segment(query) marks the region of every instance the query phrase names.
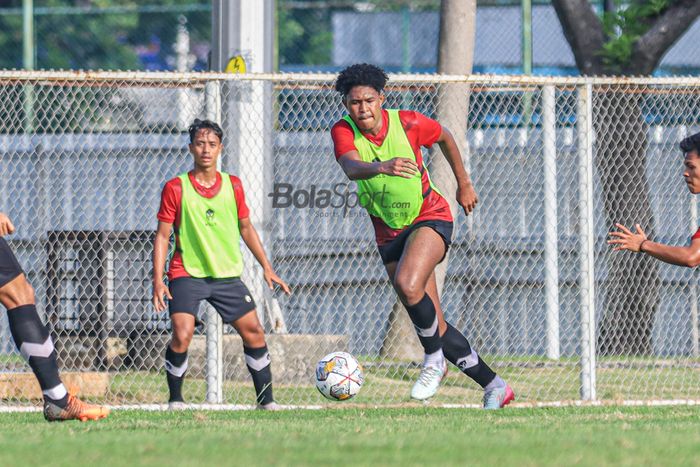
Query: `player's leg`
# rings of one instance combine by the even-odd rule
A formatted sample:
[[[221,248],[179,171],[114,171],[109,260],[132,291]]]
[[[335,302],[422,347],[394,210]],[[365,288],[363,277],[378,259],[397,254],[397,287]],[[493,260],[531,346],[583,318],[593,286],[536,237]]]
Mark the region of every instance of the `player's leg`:
[[[274,410],[280,408],[274,401],[272,386],[271,361],[265,339],[264,330],[259,320],[255,309],[256,305],[248,289],[242,281],[238,278],[216,281],[213,286],[214,290],[209,301],[217,310],[224,321],[231,324],[241,337],[243,344],[244,358],[255,388],[257,409]]]
[[[36,309],[34,291],[6,241],[0,237],[0,302],[7,310],[10,331],[17,347],[30,366],[40,385],[44,399],[44,416],[48,421],[73,419],[92,420],[106,417],[109,412],[107,408],[89,405],[84,403],[68,393],[59,376],[56,352],[48,330],[41,320]]]
[[[496,374],[479,356],[462,333],[445,320],[440,304],[435,275],[433,271],[428,281],[426,291],[435,304],[444,354],[447,359],[481,386],[484,390],[484,408],[502,408],[515,398],[512,390],[501,377]]]
[[[263,409],[277,409],[278,407],[274,400],[272,386],[271,361],[265,339],[263,327],[259,321],[256,311],[254,309],[237,320],[232,324],[242,338],[244,354],[246,365],[250,373],[255,387],[257,407]]]
[[[186,372],[188,367],[188,356],[187,352],[194,333],[196,317],[201,300],[208,295],[208,287],[202,279],[185,277],[174,280],[168,285],[173,298],[168,303],[172,329],[172,338],[166,349],[165,358],[166,379],[169,390],[169,408],[174,409],[184,408],[184,399],[182,395],[182,389]]]
[[[418,380],[412,390],[410,397],[421,400],[426,399],[434,395],[446,371],[446,368],[438,326],[438,318],[434,301],[426,292],[427,282],[437,264],[444,258],[446,247],[444,240],[432,227],[418,227],[408,237],[402,255],[392,275],[392,282],[414,325],[425,352],[423,367]]]

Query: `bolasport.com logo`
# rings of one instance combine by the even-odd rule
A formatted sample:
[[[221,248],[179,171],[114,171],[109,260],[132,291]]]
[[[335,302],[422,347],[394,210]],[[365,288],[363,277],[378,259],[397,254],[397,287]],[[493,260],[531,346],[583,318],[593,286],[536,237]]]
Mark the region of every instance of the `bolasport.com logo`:
[[[387,197],[389,193],[385,184],[380,191],[358,193],[350,183],[341,182],[329,187],[313,185],[306,187],[296,187],[290,183],[275,183],[272,192],[267,195],[272,199],[272,209],[294,208],[301,209],[311,209],[317,217],[352,217],[364,215],[364,211],[356,208],[366,208],[371,205],[382,208],[399,209],[411,207],[409,202],[389,202]]]

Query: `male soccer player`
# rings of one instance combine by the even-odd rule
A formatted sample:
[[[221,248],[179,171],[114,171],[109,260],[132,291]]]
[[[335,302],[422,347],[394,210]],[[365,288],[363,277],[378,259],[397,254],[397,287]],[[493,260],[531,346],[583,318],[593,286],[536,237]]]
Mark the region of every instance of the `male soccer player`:
[[[263,268],[265,281],[271,289],[276,282],[289,295],[289,287],[274,272],[257,233],[249,218],[249,210],[245,202],[243,187],[238,177],[217,171],[217,161],[222,149],[223,132],[219,125],[211,121],[198,119],[189,127],[190,149],[194,162],[194,169],[168,181],[163,188],[153,258],[153,305],[158,312],[165,309],[164,296],[168,298],[173,334],[165,354],[166,377],[170,393],[169,407],[173,409],[183,408],[182,385],[188,364],[187,350],[193,335],[200,302],[205,299],[216,309],[226,323],[230,323],[242,337],[245,360],[255,386],[257,409],[274,410],[279,408],[273,398],[269,355],[262,327],[255,311],[255,303],[244,283],[240,280],[243,264],[239,241],[241,237]],[[168,271],[169,287],[162,281],[170,235],[173,228],[175,232],[175,251],[170,261]]]
[[[38,381],[44,397],[44,416],[47,421],[61,421],[75,419],[83,421],[102,419],[110,413],[108,408],[84,403],[76,397],[68,393],[60,378],[57,362],[56,352],[48,330],[41,320],[36,310],[34,291],[9,245],[3,237],[13,233],[15,229],[13,224],[6,214],[0,212],[0,302],[7,310],[10,331],[17,347],[30,366]]]
[[[680,266],[693,267],[700,265],[700,228],[692,235],[689,246],[672,246],[650,240],[640,225],[636,223],[636,233],[619,223],[614,224],[620,230],[610,232],[610,238],[607,243],[612,245],[614,251],[627,250],[640,253],[645,253],[664,262]],[[683,176],[687,187],[692,194],[700,194],[700,132],[681,140],[680,147],[685,156]]]
[[[447,370],[445,357],[484,388],[484,409],[500,409],[514,399],[513,391],[481,358],[461,333],[444,319],[439,300],[434,269],[444,259],[452,238],[453,220],[448,203],[431,181],[422,157],[421,146],[429,147],[437,142],[450,164],[458,184],[457,200],[467,216],[479,201],[463,164],[460,152],[450,132],[436,121],[414,111],[382,109],[385,97],[383,91],[388,78],[382,69],[369,64],[355,64],[341,71],[335,85],[349,114],[334,125],[331,131],[336,159],[349,179],[356,181],[359,196],[368,212],[374,227],[379,253],[393,286],[409,314],[425,352],[421,373],[411,392],[411,398],[424,401],[434,395]]]

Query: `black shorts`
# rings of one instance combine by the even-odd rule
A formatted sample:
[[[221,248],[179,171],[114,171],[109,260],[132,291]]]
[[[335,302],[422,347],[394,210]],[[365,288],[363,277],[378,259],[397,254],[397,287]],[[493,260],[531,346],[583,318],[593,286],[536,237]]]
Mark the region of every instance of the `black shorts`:
[[[192,314],[197,322],[201,300],[205,300],[213,306],[222,318],[225,323],[233,323],[256,307],[255,303],[248,289],[242,281],[238,278],[219,279],[182,277],[174,280],[169,284],[169,289],[173,298],[169,301],[169,315],[182,312]]]
[[[442,238],[445,245],[445,251],[440,262],[444,259],[451,243],[453,228],[453,223],[449,221],[435,220],[429,220],[425,221],[421,221],[408,227],[397,236],[396,238],[386,245],[378,246],[379,253],[382,259],[383,264],[387,264],[399,261],[403,253],[406,242],[411,233],[420,227],[429,227],[436,231]]]
[[[0,237],[0,288],[20,275],[24,273],[11,248],[4,238]]]

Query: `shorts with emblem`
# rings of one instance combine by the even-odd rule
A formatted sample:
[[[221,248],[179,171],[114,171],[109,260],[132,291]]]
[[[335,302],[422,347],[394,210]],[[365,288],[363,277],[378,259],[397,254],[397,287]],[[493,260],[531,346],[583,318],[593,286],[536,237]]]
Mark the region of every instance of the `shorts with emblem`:
[[[400,261],[407,241],[410,235],[417,229],[421,227],[429,227],[439,234],[442,239],[445,246],[445,250],[442,258],[440,262],[444,260],[451,243],[451,239],[453,231],[453,223],[449,221],[437,220],[428,220],[418,222],[405,228],[398,236],[389,243],[385,245],[378,246],[378,248],[383,264],[387,264]]]
[[[199,312],[201,300],[205,300],[213,306],[222,318],[225,323],[233,323],[256,307],[255,303],[246,285],[238,278],[215,279],[209,278],[202,278],[183,277],[173,280],[169,285],[169,289],[173,298],[169,301],[169,312],[171,316],[175,313],[185,313],[192,314],[199,323]]]
[[[10,246],[4,238],[0,237],[0,287],[1,287],[8,283],[23,273],[23,271]]]

